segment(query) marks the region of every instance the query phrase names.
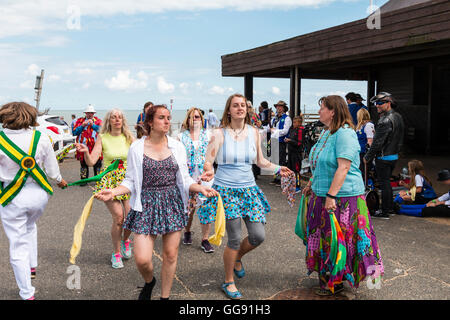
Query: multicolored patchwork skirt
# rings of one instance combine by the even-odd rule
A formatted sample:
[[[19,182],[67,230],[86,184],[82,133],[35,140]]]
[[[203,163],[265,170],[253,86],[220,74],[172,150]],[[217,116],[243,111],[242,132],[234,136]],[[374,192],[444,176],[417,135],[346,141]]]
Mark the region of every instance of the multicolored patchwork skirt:
[[[369,275],[374,282],[380,276],[384,274],[384,268],[372,223],[370,215],[367,208],[364,195],[349,197],[342,197],[337,200],[337,207],[335,215],[343,234],[347,253],[345,268],[346,269],[333,276],[331,274],[333,266],[328,259],[330,255],[331,235],[330,215],[324,207],[326,198],[317,196],[313,194],[310,199],[306,216],[307,222],[307,234],[306,263],[309,275],[315,271],[319,273],[320,284],[322,289],[327,289],[326,284],[330,281],[337,284],[345,280],[349,281],[350,285],[355,288]]]
[[[125,177],[126,169],[124,168],[119,168],[115,170],[108,173],[104,176],[103,176],[101,180],[96,183],[96,187],[93,193],[95,194],[102,190],[108,189],[112,189],[120,185],[122,181],[123,181]],[[127,200],[130,198],[130,194],[126,194],[114,197],[114,200]],[[101,172],[100,173],[104,171],[107,168],[103,168]]]
[[[271,211],[270,206],[265,196],[260,188],[256,186],[241,188],[229,188],[213,184],[212,188],[219,192],[222,198],[226,219],[232,219],[248,217],[251,222],[266,222],[266,215]],[[217,197],[212,197],[206,199],[197,211],[201,224],[208,224],[214,222],[215,220],[217,205]]]

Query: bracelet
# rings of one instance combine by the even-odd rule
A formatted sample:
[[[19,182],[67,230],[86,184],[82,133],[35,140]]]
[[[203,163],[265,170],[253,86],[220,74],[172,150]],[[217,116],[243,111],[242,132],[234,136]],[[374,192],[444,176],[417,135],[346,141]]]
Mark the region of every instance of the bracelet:
[[[281,166],[278,165],[276,169],[274,171],[274,175],[278,175],[279,174],[281,170]]]
[[[331,195],[328,193],[327,192],[326,197],[327,197],[331,198],[335,200],[339,199],[338,198],[338,197]]]

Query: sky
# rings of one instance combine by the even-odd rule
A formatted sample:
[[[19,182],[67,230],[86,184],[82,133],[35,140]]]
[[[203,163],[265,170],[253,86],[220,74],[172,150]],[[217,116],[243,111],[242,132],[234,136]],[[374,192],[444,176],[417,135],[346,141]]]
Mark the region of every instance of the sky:
[[[367,17],[370,0],[129,0],[0,0],[0,104],[12,101],[25,101],[35,106],[35,77],[45,70],[40,108],[82,110],[90,103],[98,109],[118,108],[133,110],[140,109],[146,101],[170,105],[180,110],[195,106],[222,110],[229,95],[244,92],[244,82],[242,77],[221,77],[221,56],[249,49]],[[303,79],[302,84],[301,109],[316,109],[318,98],[327,94],[344,95],[351,90],[366,95],[366,81],[332,81]],[[264,100],[272,104],[280,100],[289,101],[289,80],[254,78],[254,105]],[[373,5],[382,6],[388,0],[373,0]]]

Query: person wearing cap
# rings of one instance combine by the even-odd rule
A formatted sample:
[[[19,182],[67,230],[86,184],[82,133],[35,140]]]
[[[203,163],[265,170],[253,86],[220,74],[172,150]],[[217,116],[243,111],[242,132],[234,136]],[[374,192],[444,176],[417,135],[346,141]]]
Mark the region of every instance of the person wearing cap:
[[[359,106],[363,108],[367,109],[367,106],[363,105],[365,104],[362,102],[366,100],[358,93],[356,93],[356,101]]]
[[[262,101],[260,105],[260,112],[259,116],[262,124],[262,126],[268,126],[270,122],[270,110],[269,110],[267,101]]]
[[[422,216],[425,217],[435,216],[448,217],[450,216],[450,191],[435,199],[430,201],[425,205],[427,205],[422,211]],[[450,186],[450,172],[447,168],[438,172],[438,176],[437,180],[443,183],[448,186]]]
[[[389,213],[394,212],[393,201],[393,192],[390,182],[390,178],[397,162],[400,149],[403,143],[404,129],[404,124],[402,116],[394,110],[398,105],[391,94],[386,92],[381,92],[369,100],[375,105],[380,118],[375,127],[375,133],[372,144],[364,157],[365,163],[371,163],[375,158],[375,163],[378,181],[382,192],[382,209],[377,211],[373,216],[378,218],[389,219]]]
[[[353,92],[349,92],[345,97],[347,101],[348,107],[353,120],[355,127],[358,123],[357,118],[357,112],[362,108],[363,108],[367,109],[368,108],[361,103],[357,103],[363,101],[361,100],[362,98],[360,94],[357,94]]]
[[[76,143],[80,143],[86,145],[91,153],[94,147],[102,123],[101,119],[94,116],[96,112],[93,106],[89,104],[84,110],[85,116],[78,118],[74,126],[73,134],[77,136]],[[76,157],[80,162],[81,167],[80,170],[80,175],[81,179],[85,179],[89,177],[89,169],[84,159],[84,153],[77,151],[76,153]],[[93,167],[94,172],[94,176],[98,174],[101,169],[103,156],[101,155],[98,160]]]
[[[278,138],[279,146],[279,166],[287,166],[287,152],[286,154],[287,143],[284,139],[288,137],[289,130],[292,125],[292,121],[290,117],[286,113],[288,109],[287,103],[281,100],[277,103],[273,105],[276,107],[276,114],[271,123],[272,138]],[[279,178],[275,178],[272,183],[280,185]]]

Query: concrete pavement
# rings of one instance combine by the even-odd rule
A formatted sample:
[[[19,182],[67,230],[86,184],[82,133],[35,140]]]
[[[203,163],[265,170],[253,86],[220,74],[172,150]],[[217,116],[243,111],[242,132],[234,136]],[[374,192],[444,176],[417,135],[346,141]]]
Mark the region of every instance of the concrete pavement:
[[[82,249],[75,263],[80,272],[80,288],[68,289],[73,283],[74,270],[69,269],[69,252],[72,242],[73,229],[84,205],[91,195],[92,190],[88,187],[71,187],[66,190],[59,190],[53,182],[55,192],[38,224],[39,250],[39,265],[37,271],[37,279],[32,281],[36,289],[36,298],[42,300],[103,299],[136,300],[143,282],[133,259],[124,262],[125,268],[117,270],[111,268],[110,260],[112,249],[110,237],[111,217],[104,204],[96,200],[84,232]],[[450,218],[433,218],[427,219],[397,215],[388,220],[373,220],[385,268],[385,273],[380,289],[370,288],[364,283],[356,290],[347,288],[341,299],[450,299],[450,293],[450,222]],[[279,187],[269,185],[270,177],[264,176],[257,180],[273,208],[267,220],[265,242],[258,248],[246,256],[243,261],[247,274],[243,279],[237,279],[237,285],[245,299],[298,299],[311,298],[311,288],[317,285],[316,275],[307,275],[304,259],[305,249],[301,241],[294,233],[297,210],[298,196],[296,206],[290,208]],[[205,254],[200,248],[200,229],[198,218],[194,218],[193,244],[189,246],[180,245],[177,270],[170,299],[217,300],[227,299],[219,288],[224,278],[222,257],[226,235],[222,245],[212,254]],[[0,284],[0,300],[19,300],[18,291],[9,262],[8,243],[2,227],[0,233],[0,273],[2,277]],[[60,166],[63,177],[69,182],[79,180],[79,162],[69,157]],[[160,297],[161,237],[157,238],[153,261],[158,282],[153,292],[154,299]]]

